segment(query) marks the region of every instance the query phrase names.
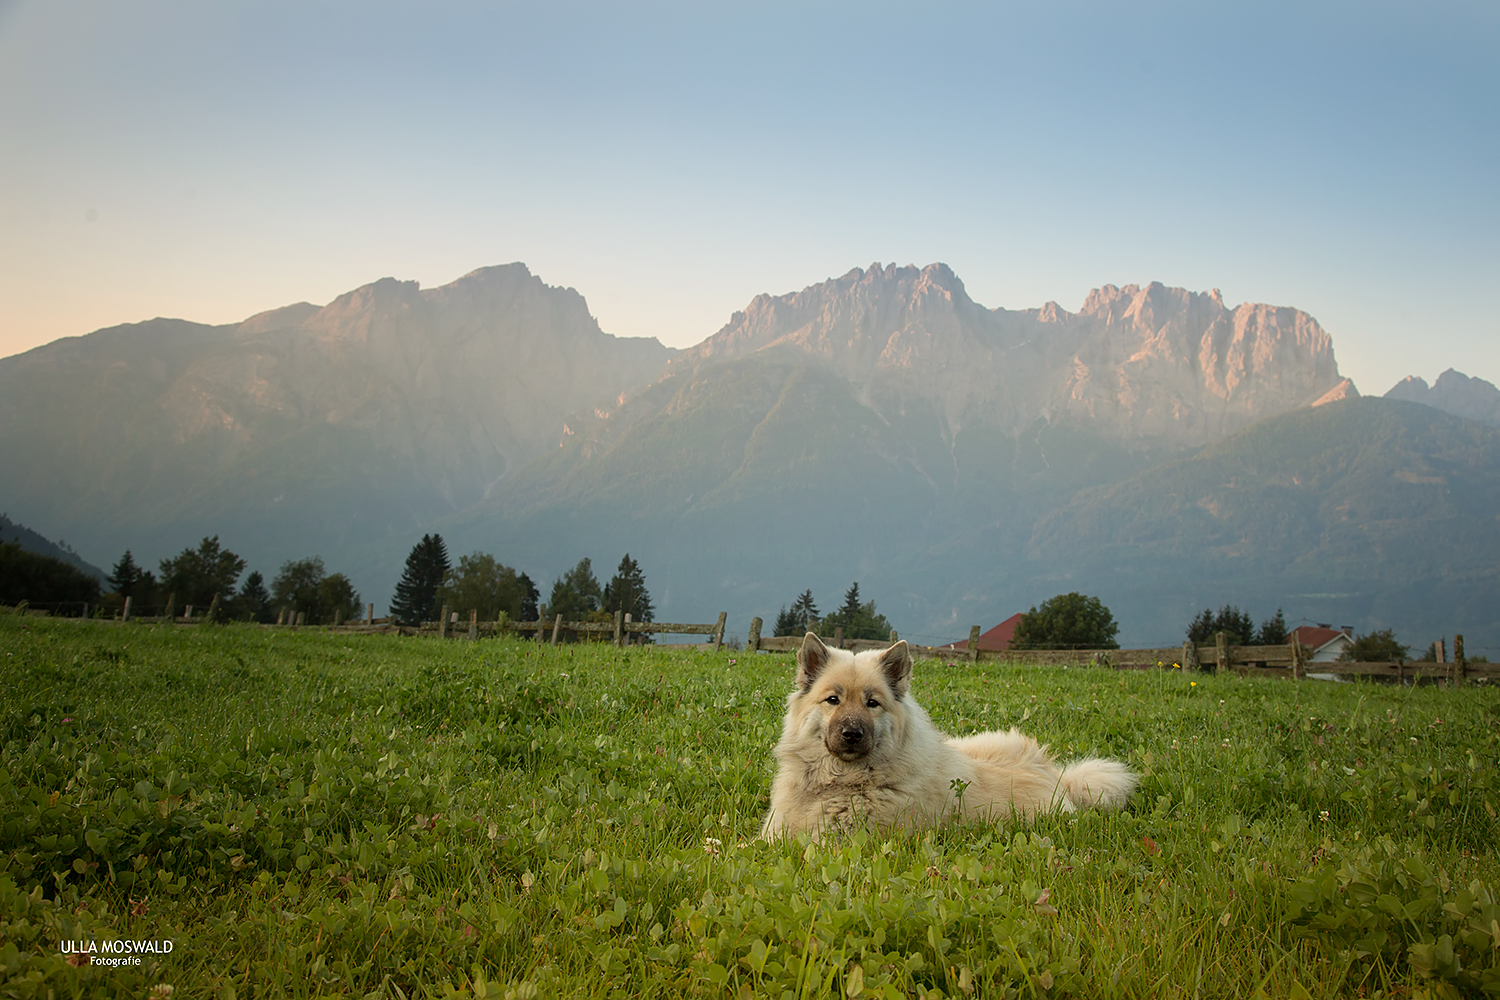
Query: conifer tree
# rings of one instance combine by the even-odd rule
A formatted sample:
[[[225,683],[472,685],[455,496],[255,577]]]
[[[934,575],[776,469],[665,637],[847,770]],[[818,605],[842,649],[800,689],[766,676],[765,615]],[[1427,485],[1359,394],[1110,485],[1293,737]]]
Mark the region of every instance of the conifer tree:
[[[263,576],[259,571],[253,571],[247,575],[235,600],[237,614],[250,621],[265,623],[273,620],[270,614],[271,596],[266,587]]]
[[[143,571],[134,561],[131,551],[127,549],[122,557],[114,566],[109,577],[106,581],[114,591],[123,597],[132,596],[142,579]]]
[[[809,588],[796,598],[790,609],[793,621],[802,633],[815,630],[819,620],[819,611]]]
[[[1222,631],[1226,633],[1226,642],[1231,645],[1249,645],[1256,634],[1253,621],[1248,612],[1241,611],[1238,607],[1226,604],[1216,614],[1206,609],[1193,619],[1188,632],[1188,640],[1197,644],[1210,644],[1216,641],[1216,633]]]
[[[850,588],[846,592],[844,604],[840,609],[839,614],[845,618],[847,622],[853,622],[858,616],[860,611],[859,586],[857,581],[852,583]]]
[[[859,586],[856,581],[846,592],[844,603],[839,609],[826,617],[818,624],[815,630],[824,637],[836,635],[841,628],[845,639],[887,639],[891,630],[890,622],[882,615],[877,612],[874,601],[860,602]]]
[[[591,560],[586,557],[553,584],[547,607],[549,615],[563,614],[564,620],[585,620],[595,611],[599,609],[602,596],[601,588],[591,568]]]
[[[654,622],[654,607],[645,584],[644,575],[637,562],[626,553],[622,559],[614,576],[606,586],[602,596],[602,609],[612,612],[622,611],[631,616],[632,622]]]
[[[448,556],[443,540],[439,534],[424,534],[423,538],[415,545],[408,556],[403,573],[390,603],[390,613],[397,621],[412,624],[434,620],[441,611],[436,602],[436,594],[450,568]]]
[[[1285,621],[1283,609],[1278,608],[1274,617],[1264,620],[1255,638],[1255,643],[1259,645],[1280,645],[1288,642],[1290,634]]]
[[[799,620],[793,612],[783,605],[780,610],[775,621],[773,636],[793,636],[798,634]]]
[[[529,575],[522,573],[517,581],[521,589],[522,597],[518,620],[525,621],[536,621],[539,617],[539,591]]]

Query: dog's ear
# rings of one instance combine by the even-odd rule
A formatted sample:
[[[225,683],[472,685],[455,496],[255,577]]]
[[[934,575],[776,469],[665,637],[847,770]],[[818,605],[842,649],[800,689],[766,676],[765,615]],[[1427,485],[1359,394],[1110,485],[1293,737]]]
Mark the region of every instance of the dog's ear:
[[[797,654],[798,669],[796,679],[798,685],[804,692],[808,689],[827,665],[830,658],[829,652],[817,635],[808,631]]]
[[[904,698],[908,692],[913,668],[913,660],[905,640],[900,640],[881,654],[880,665],[892,690],[898,698]]]

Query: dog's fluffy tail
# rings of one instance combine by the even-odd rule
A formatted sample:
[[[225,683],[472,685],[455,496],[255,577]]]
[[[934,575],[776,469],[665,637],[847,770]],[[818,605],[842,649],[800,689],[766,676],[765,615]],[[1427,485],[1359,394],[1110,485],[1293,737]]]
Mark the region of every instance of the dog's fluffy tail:
[[[1139,782],[1139,776],[1120,761],[1100,758],[1087,758],[1069,763],[1062,772],[1061,782],[1066,795],[1077,808],[1095,807],[1107,809],[1116,809],[1124,806]]]

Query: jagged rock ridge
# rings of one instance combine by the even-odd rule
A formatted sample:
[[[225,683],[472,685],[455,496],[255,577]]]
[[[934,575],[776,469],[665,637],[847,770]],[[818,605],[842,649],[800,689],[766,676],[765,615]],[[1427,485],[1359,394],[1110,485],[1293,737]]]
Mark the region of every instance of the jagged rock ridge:
[[[874,396],[938,400],[951,432],[977,420],[1014,434],[1040,419],[1089,429],[1115,438],[1160,440],[1173,446],[1200,445],[1269,415],[1310,404],[1341,385],[1331,339],[1314,318],[1297,309],[1249,303],[1227,308],[1219,292],[1198,293],[1159,285],[1096,288],[1075,314],[1053,303],[1029,310],[988,309],[974,302],[948,266],[936,263],[923,268],[873,265],[787,295],[760,295],[711,338],[672,359],[669,373],[749,355],[816,360]]]
[[[1384,397],[1428,405],[1452,414],[1495,426],[1500,426],[1500,389],[1485,379],[1471,377],[1450,368],[1440,375],[1431,387],[1420,376],[1409,376],[1396,384],[1386,393]]]

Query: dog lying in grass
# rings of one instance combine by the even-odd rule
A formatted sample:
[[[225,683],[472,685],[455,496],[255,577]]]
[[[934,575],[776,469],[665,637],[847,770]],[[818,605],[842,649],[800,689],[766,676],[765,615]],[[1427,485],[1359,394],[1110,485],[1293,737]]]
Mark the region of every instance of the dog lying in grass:
[[[904,640],[882,651],[855,653],[826,647],[815,634],[807,633],[797,655],[796,690],[789,696],[782,735],[776,749],[778,769],[761,835],[768,840],[808,832],[814,837],[866,824],[885,829],[931,826],[957,819],[975,818],[995,822],[1051,811],[1071,812],[1085,807],[1118,808],[1126,803],[1140,779],[1120,761],[1088,757],[1062,766],[1040,744],[1014,729],[953,738],[939,731],[909,693],[913,659]]]

